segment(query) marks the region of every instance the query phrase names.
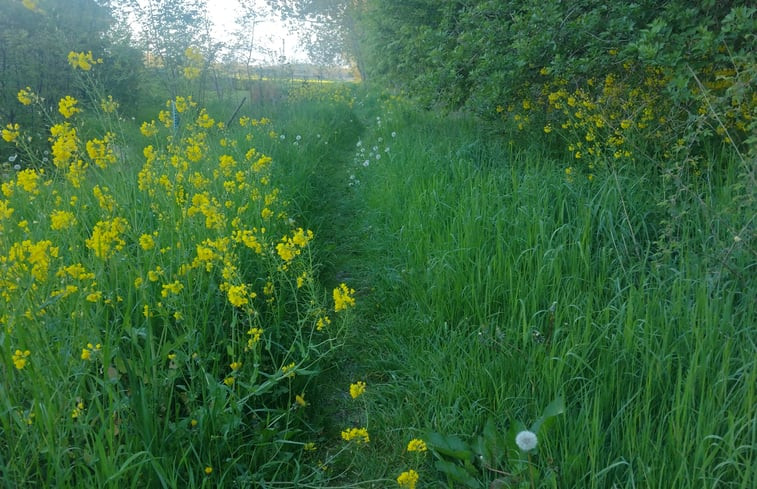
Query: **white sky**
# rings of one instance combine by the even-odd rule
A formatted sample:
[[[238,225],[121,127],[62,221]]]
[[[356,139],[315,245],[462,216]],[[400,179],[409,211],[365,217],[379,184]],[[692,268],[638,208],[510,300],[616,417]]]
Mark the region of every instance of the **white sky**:
[[[254,0],[260,7],[261,17],[256,23],[254,30],[254,39],[255,43],[268,49],[274,50],[279,54],[283,51],[288,61],[303,61],[308,58],[299,45],[298,37],[290,32],[287,26],[274,15],[265,16],[266,9],[264,0]],[[210,19],[214,24],[213,35],[220,41],[229,41],[239,26],[234,22],[240,6],[237,0],[206,0]],[[252,25],[247,28],[252,29]]]

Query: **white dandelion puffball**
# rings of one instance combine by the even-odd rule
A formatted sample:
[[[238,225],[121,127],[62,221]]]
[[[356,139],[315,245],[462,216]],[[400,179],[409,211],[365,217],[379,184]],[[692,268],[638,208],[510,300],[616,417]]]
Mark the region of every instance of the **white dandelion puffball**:
[[[515,441],[517,445],[522,451],[527,452],[532,450],[536,448],[538,440],[536,434],[530,431],[525,430],[520,432],[516,436]]]

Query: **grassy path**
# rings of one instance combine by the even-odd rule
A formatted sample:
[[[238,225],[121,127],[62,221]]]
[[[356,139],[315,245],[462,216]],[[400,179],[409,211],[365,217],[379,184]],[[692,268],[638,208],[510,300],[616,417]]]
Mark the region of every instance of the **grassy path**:
[[[715,229],[704,210],[694,208],[674,225],[678,254],[663,254],[666,215],[657,205],[655,184],[645,175],[620,175],[591,183],[565,178],[564,165],[537,149],[515,152],[501,135],[490,135],[466,118],[441,118],[391,108],[373,111],[361,108],[363,127],[350,111],[324,120],[337,137],[328,152],[310,158],[301,203],[304,217],[319,236],[323,279],[328,287],[344,281],[357,290],[356,320],[331,371],[311,398],[324,433],[324,446],[336,451],[341,429],[366,426],[372,438],[368,446],[354,447],[332,462],[333,484],[355,484],[359,487],[387,487],[402,472],[413,468],[421,475],[417,487],[437,487],[445,478],[452,487],[500,487],[530,483],[532,475],[539,487],[696,487],[704,480],[745,488],[753,475],[755,431],[755,360],[753,284],[728,271],[748,268],[748,249],[731,254],[726,268],[704,243],[732,239],[724,228],[713,237],[702,236],[700,229]],[[531,473],[509,434],[520,423],[529,426],[555,398],[565,398],[566,414],[539,434],[539,452]],[[434,453],[419,456],[405,449],[412,438],[435,439]],[[713,206],[726,206],[733,175],[726,175],[711,198]],[[495,450],[490,460],[471,465],[464,460],[480,452],[480,437]],[[346,395],[350,382],[366,381],[367,393],[354,401]],[[439,441],[463,446],[461,458],[445,453]]]

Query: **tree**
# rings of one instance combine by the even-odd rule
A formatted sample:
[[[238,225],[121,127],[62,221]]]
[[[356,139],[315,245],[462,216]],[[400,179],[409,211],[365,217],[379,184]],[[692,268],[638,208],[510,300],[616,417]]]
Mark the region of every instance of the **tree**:
[[[116,29],[109,2],[104,0],[40,0],[23,2],[10,0],[0,0],[0,122],[17,121],[30,125],[35,124],[36,113],[21,106],[15,98],[19,90],[28,86],[35,93],[51,102],[65,95],[76,95],[78,89],[73,72],[67,61],[68,52],[92,52],[96,58],[106,58],[107,62],[98,71],[111,94],[122,103],[134,100],[141,64],[139,54],[128,46],[128,39],[123,32]]]
[[[125,22],[130,21],[138,27],[136,34],[137,45],[144,51],[148,66],[157,69],[165,75],[162,79],[169,93],[175,96],[183,79],[200,78],[200,86],[202,87],[208,68],[219,52],[221,45],[213,40],[211,33],[211,23],[209,19],[205,0],[115,0],[117,15]]]
[[[350,63],[358,72],[363,80],[366,76],[365,63],[361,38],[362,19],[368,2],[364,0],[266,0],[273,9],[279,12],[283,19],[291,21],[293,26],[296,24],[298,33],[304,42],[313,61],[326,64]]]

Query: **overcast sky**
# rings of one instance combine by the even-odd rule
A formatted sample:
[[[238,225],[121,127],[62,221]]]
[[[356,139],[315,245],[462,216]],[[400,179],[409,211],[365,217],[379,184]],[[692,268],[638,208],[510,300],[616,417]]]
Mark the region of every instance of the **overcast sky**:
[[[279,53],[283,50],[288,61],[305,60],[307,57],[299,45],[297,36],[289,32],[289,28],[274,15],[259,20],[255,27],[255,42]],[[240,7],[237,0],[206,0],[210,17],[215,26],[214,35],[218,40],[228,42],[233,34],[239,26],[234,21]],[[265,12],[263,0],[256,0],[261,6],[261,12]]]

